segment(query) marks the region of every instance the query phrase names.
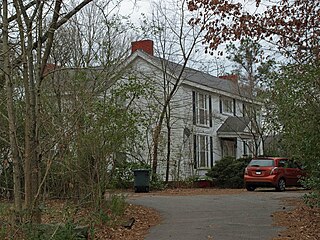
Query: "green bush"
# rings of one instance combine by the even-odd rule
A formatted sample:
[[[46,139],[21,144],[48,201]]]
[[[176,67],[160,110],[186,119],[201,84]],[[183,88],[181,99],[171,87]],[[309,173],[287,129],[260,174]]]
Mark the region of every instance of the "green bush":
[[[123,215],[127,207],[126,199],[124,195],[122,194],[111,194],[107,199],[103,201],[100,207],[93,215],[95,219],[93,220],[98,224],[106,224],[111,225],[115,223],[117,221],[118,217]]]
[[[151,191],[152,190],[162,190],[166,188],[167,186],[165,182],[164,182],[162,177],[158,174],[157,174],[151,179],[150,184]]]
[[[124,195],[120,194],[113,194],[115,195],[111,195],[111,196],[106,202],[107,208],[109,208],[113,215],[116,216],[122,216],[124,213],[127,206],[126,200]]]
[[[112,172],[109,184],[109,188],[116,189],[125,189],[130,188],[134,185],[133,184],[134,179],[133,170],[138,169],[147,169],[151,167],[146,164],[142,163],[127,162],[129,161],[121,161],[123,162],[118,162]]]
[[[214,167],[206,174],[207,176],[212,178],[216,187],[225,188],[243,188],[244,186],[243,177],[245,168],[250,161],[252,159],[244,158],[236,159],[232,157],[226,157],[216,162]]]
[[[304,198],[305,202],[311,207],[320,207],[320,165],[316,165],[316,163],[313,169],[308,171],[308,169],[307,168],[308,173],[311,173],[309,177],[302,181],[302,185],[307,189],[310,189],[311,191],[310,193],[305,195]]]
[[[57,240],[76,240],[87,239],[87,236],[89,229],[85,228],[87,227],[82,228],[78,228],[75,224],[71,222],[67,222],[66,224],[42,224],[36,225],[28,224],[24,226],[24,230],[26,234],[27,239],[38,240],[48,239]]]

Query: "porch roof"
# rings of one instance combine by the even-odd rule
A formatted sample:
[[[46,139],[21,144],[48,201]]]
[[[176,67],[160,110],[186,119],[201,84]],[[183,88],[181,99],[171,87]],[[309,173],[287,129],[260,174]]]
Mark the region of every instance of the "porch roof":
[[[248,129],[250,123],[250,119],[246,117],[242,117],[230,116],[225,121],[220,127],[217,131],[218,136],[222,138],[224,137],[227,138],[235,138],[239,137],[244,138],[252,138],[252,135]]]

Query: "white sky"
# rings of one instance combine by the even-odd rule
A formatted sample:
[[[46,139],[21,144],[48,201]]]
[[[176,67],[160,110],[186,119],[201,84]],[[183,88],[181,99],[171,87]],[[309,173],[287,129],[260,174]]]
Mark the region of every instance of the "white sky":
[[[152,1],[148,0],[124,0],[120,5],[120,9],[119,13],[120,13],[123,15],[129,15],[131,16],[131,20],[135,23],[137,23],[141,17],[142,14],[147,14],[147,15],[151,13],[151,5]]]
[[[124,15],[131,15],[132,20],[133,22],[137,22],[139,18],[140,18],[142,13],[147,15],[151,13],[151,6],[152,2],[159,2],[157,3],[164,2],[169,2],[173,0],[123,0],[121,4],[120,5],[120,13]],[[243,6],[251,12],[257,11],[256,4],[256,0],[237,0],[234,2],[239,2],[243,4]],[[260,5],[258,12],[259,12],[263,9],[265,9],[265,1],[262,0],[262,2]]]
[[[124,16],[126,16],[130,15],[130,18],[133,23],[138,27],[143,13],[144,14],[150,17],[152,9],[152,6],[151,6],[153,2],[159,3],[168,2],[172,2],[172,0],[123,0],[123,1],[120,5],[120,9],[119,13]],[[256,1],[254,0],[235,0],[235,2],[237,1],[242,3],[245,8],[250,12],[259,12],[262,10],[260,9],[265,9],[264,4],[260,5],[259,10],[257,10],[256,5]],[[208,55],[208,61],[215,59],[222,63],[221,64],[219,69],[222,68],[228,71],[232,64],[231,62],[225,59],[225,55],[221,57],[214,54],[214,56],[212,56]],[[225,44],[224,44],[218,48],[224,50],[225,46]],[[203,52],[204,50],[204,45],[203,47]],[[263,3],[264,0],[262,0]]]

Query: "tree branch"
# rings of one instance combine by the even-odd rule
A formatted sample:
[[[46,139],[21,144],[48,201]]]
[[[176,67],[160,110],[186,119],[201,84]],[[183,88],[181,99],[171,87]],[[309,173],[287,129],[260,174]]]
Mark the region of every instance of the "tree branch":
[[[85,6],[89,3],[93,1],[94,0],[85,0],[83,1],[71,11],[62,18],[61,20],[57,21],[55,30],[56,29],[58,29],[64,24],[72,17],[78,12]],[[45,42],[48,38],[50,33],[50,29],[40,38],[41,43]],[[34,43],[33,48],[34,49],[36,49],[39,43],[38,41]]]

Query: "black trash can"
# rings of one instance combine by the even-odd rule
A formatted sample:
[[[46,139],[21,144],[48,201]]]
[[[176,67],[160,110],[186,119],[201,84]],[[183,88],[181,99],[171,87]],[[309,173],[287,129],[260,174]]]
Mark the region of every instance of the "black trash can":
[[[135,169],[134,171],[133,169],[134,175],[134,186],[135,192],[149,192],[150,184],[150,170],[148,169]]]

